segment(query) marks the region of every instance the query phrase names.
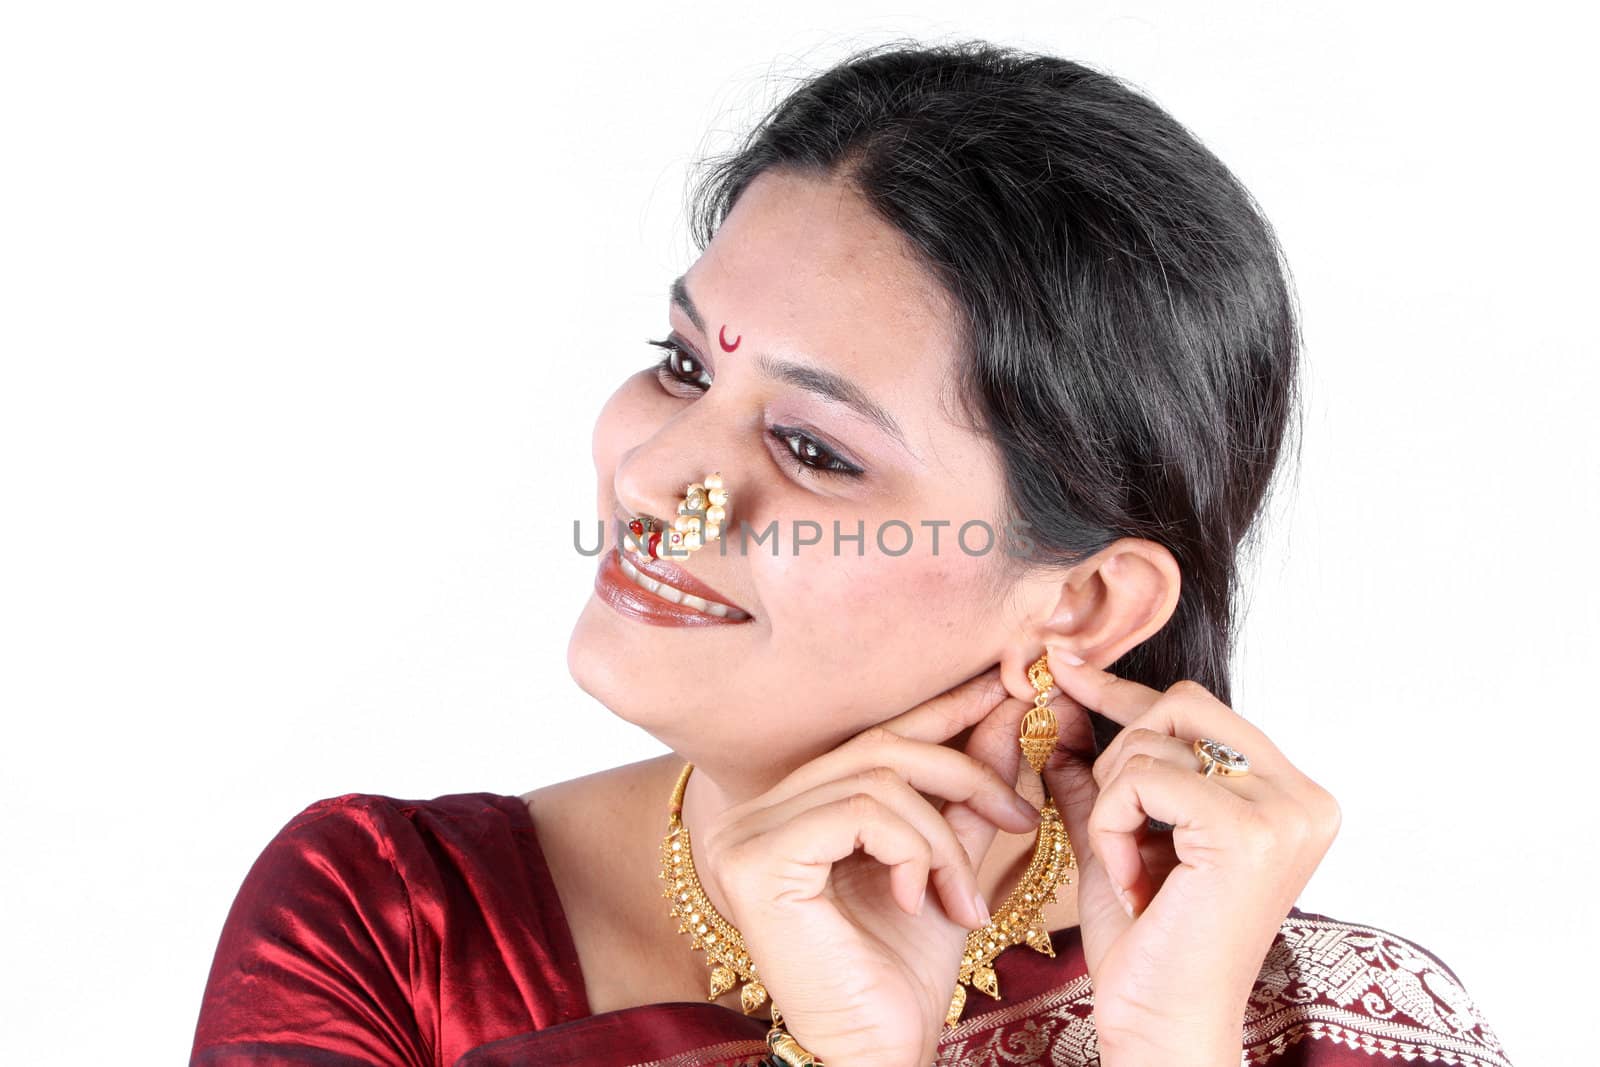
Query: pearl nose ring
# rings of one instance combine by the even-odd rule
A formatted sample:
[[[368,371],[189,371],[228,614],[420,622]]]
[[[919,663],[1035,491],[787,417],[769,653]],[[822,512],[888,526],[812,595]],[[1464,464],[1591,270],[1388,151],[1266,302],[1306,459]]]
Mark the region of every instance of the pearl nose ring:
[[[674,557],[681,558],[720,538],[723,526],[727,523],[731,507],[731,497],[720,472],[712,472],[701,481],[689,483],[678,503],[671,527],[663,532],[655,520],[647,516],[633,518],[629,523],[629,528],[645,552],[653,558],[662,558],[668,548]]]

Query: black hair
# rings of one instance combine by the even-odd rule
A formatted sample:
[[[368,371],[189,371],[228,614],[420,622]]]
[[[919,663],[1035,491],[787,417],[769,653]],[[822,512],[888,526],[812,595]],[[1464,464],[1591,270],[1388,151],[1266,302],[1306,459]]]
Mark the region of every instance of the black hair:
[[[964,353],[954,377],[965,419],[996,441],[1005,466],[1007,523],[1025,522],[1037,566],[1068,566],[1125,536],[1165,545],[1181,567],[1181,593],[1170,623],[1111,666],[1118,674],[1160,689],[1191,678],[1230,704],[1230,667],[1241,551],[1266,498],[1280,452],[1297,418],[1300,333],[1292,282],[1274,233],[1252,196],[1222,162],[1160,106],[1116,77],[1076,61],[980,41],[924,45],[902,40],[859,49],[783,96],[730,153],[712,159],[688,195],[691,236],[703,251],[751,179],[771,169],[845,180],[898,231],[951,298]]]

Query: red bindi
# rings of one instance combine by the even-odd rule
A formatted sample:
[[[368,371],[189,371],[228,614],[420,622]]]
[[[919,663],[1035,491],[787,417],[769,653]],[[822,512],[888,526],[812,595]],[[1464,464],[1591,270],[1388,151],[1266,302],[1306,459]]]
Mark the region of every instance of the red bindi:
[[[719,330],[719,342],[723,350],[727,352],[731,352],[735,350],[742,339],[742,334],[735,338],[731,344],[726,340],[725,335],[726,325],[724,324]]]

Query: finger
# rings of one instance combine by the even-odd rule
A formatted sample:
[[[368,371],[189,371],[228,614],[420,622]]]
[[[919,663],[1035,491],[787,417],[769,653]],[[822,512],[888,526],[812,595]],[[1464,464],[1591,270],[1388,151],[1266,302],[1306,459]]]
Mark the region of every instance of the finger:
[[[1017,739],[1021,721],[1032,703],[1009,697],[975,727],[964,749],[968,756],[992,767],[1003,780],[1014,784],[1018,782],[1022,765],[1021,751]],[[952,801],[944,805],[941,813],[967,851],[975,867],[981,864],[998,831],[995,823],[963,801]],[[1038,812],[1030,806],[1029,825],[1024,832],[1037,826]]]
[[[1149,717],[1148,713],[1118,733],[1114,744],[1109,746],[1093,764],[1092,772],[1098,785],[1103,788],[1120,773],[1129,758],[1141,754],[1157,758],[1205,777],[1192,742],[1138,724]],[[1230,789],[1249,800],[1256,801],[1263,795],[1264,783],[1253,775],[1226,777],[1214,771],[1209,780]]]
[[[999,665],[995,664],[985,671],[918,705],[884,722],[880,726],[908,739],[932,742],[947,740],[981,720],[1009,696],[1002,677]]]
[[[989,765],[965,753],[937,743],[912,740],[882,727],[874,727],[795,770],[776,785],[750,803],[766,808],[823,783],[880,767],[890,768],[919,791],[951,801],[962,801],[1002,827],[1021,833],[1033,826],[1034,807]]]
[[[856,792],[813,807],[775,828],[763,839],[762,848],[778,858],[772,868],[784,886],[774,894],[775,899],[793,898],[808,899],[821,895],[833,864],[852,855],[858,847],[890,868],[891,890],[898,905],[910,914],[916,914],[930,874],[948,879],[951,869],[966,865],[966,857],[955,844],[942,848],[869,792]]]
[[[950,824],[936,807],[890,768],[880,766],[820,785],[745,817],[739,824],[740,834],[753,835],[770,833],[812,809],[859,794],[869,795],[915,829],[928,843],[935,859],[931,876],[948,913],[959,921],[978,918],[974,898],[978,890],[974,863]],[[913,906],[925,887],[931,870],[924,868],[923,879],[911,894]]]
[[[1064,647],[1047,646],[1048,665],[1056,686],[1070,699],[1125,726],[1143,713],[1163,695],[1159,691],[1100,669],[1086,662]]]
[[[1078,872],[1076,898],[1079,921],[1084,930],[1084,948],[1086,957],[1095,967],[1133,920],[1116,894],[1116,884],[1103,870],[1103,861],[1097,852],[1089,830],[1089,820],[1099,794],[1089,761],[1059,748],[1046,767],[1044,775],[1052,798],[1060,812],[1077,859]]]
[[[1102,759],[1127,744],[1127,734],[1134,728],[1174,737],[1192,745],[1193,739],[1204,738],[1218,740],[1242,752],[1250,762],[1249,774],[1244,778],[1278,776],[1291,765],[1263,731],[1239,715],[1197,682],[1186,680],[1169,687],[1159,698],[1127,725],[1105,749]],[[1199,759],[1190,748],[1190,758],[1198,767]],[[1243,777],[1230,780],[1242,782]]]
[[[1057,746],[1047,759],[1042,776],[1050,797],[1055,802],[1071,839],[1082,843],[1083,851],[1079,853],[1080,866],[1091,851],[1088,846],[1087,819],[1100,790],[1092,772],[1095,757],[1091,727],[1082,706],[1057,691],[1049,700],[1062,729]]]
[[[1207,849],[1221,849],[1206,842],[1244,843],[1246,837],[1238,831],[1251,816],[1252,802],[1227,789],[1219,787],[1189,769],[1141,752],[1129,757],[1118,774],[1100,792],[1087,824],[1091,846],[1104,864],[1111,881],[1129,894],[1136,908],[1143,909],[1158,889],[1146,868],[1139,847],[1139,834],[1151,817],[1175,826],[1174,836],[1184,835],[1188,848],[1181,848],[1183,861],[1192,865],[1205,864]]]

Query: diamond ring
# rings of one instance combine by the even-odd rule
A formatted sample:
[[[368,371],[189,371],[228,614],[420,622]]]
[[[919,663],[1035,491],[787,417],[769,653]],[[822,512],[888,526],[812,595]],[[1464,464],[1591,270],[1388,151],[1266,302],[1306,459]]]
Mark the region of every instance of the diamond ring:
[[[1241,776],[1249,773],[1250,767],[1247,757],[1232,747],[1216,740],[1201,737],[1193,742],[1193,748],[1200,761],[1199,773],[1209,778],[1214,772],[1225,776]]]

